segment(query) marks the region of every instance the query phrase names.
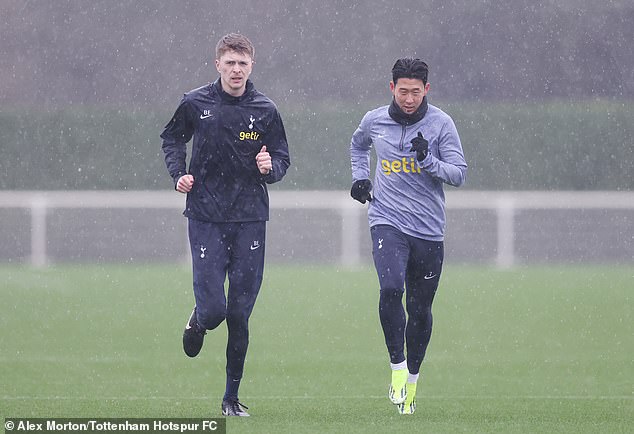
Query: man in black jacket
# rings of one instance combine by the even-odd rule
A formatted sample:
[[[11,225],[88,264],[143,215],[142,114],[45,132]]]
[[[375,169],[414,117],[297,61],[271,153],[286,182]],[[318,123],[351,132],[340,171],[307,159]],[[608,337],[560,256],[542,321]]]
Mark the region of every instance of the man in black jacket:
[[[215,82],[186,93],[172,118],[161,135],[166,165],[178,192],[187,194],[185,216],[189,219],[188,230],[193,263],[193,283],[195,306],[183,333],[183,349],[188,356],[195,357],[201,350],[206,331],[216,329],[225,319],[228,327],[227,358],[227,382],[221,410],[225,416],[247,416],[246,407],[239,402],[238,395],[248,344],[248,321],[261,285],[264,265],[266,221],[269,217],[269,199],[266,185],[281,180],[291,164],[284,127],[274,102],[255,89],[249,78],[254,62],[254,46],[245,36],[233,33],[222,37],[216,47],[216,68],[220,76]],[[193,138],[189,171],[186,167],[187,143]],[[226,296],[224,284],[228,275],[229,285]]]

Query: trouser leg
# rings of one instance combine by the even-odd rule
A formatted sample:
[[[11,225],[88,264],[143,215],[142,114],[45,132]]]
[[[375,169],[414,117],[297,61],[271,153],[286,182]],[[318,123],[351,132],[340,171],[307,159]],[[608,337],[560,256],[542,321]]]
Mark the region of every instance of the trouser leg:
[[[432,304],[438,286],[441,273],[444,254],[443,242],[435,242],[411,238],[411,253],[406,274],[406,305],[408,316],[406,330],[407,359],[408,369],[411,374],[418,374],[420,367],[425,356],[426,350],[431,338],[433,318],[432,313]]]
[[[383,225],[378,225],[371,228],[371,234],[373,246],[373,258],[379,281],[380,288],[379,307],[379,316],[385,339],[391,363],[400,363],[405,360],[404,347],[406,317],[402,301],[407,260],[409,253],[409,248],[403,234],[391,226]]]
[[[229,260],[230,251],[229,247],[230,235],[227,230],[227,224],[203,222],[189,219],[188,232],[192,257],[193,277],[193,287],[196,305],[197,319],[199,325],[209,330],[215,329],[226,318],[226,300],[224,286]]]
[[[261,222],[240,223],[231,245],[231,258],[228,271],[229,282],[226,320],[228,329],[228,339],[226,352],[227,358],[227,373],[228,381],[239,382],[242,377],[249,340],[249,318],[252,312],[262,282],[264,266],[266,222]],[[237,386],[234,392],[237,398]]]

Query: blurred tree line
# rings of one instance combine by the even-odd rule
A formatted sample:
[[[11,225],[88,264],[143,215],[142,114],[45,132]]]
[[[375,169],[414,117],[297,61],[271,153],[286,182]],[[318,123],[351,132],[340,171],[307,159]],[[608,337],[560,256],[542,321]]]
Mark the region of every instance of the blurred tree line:
[[[478,102],[446,104],[445,109],[455,118],[469,166],[465,189],[536,190],[634,190],[632,173],[634,125],[634,104],[596,100],[580,104],[573,102],[560,102],[521,104],[503,103],[487,104],[484,108]],[[36,110],[7,110],[0,113],[0,141],[3,153],[0,189],[168,189],[174,188],[165,168],[158,134],[171,113],[142,110],[125,111],[92,107],[88,110],[58,110],[47,112]],[[351,181],[349,151],[350,138],[365,110],[358,107],[321,104],[308,108],[282,113],[291,150],[292,165],[284,181],[273,188],[287,189],[348,189]]]
[[[389,102],[389,70],[397,57],[414,55],[430,63],[431,102],[447,110],[457,123],[471,170],[466,188],[535,189],[632,189],[633,142],[632,125],[634,97],[634,2],[626,0],[599,2],[587,0],[437,0],[293,2],[289,0],[229,1],[205,0],[140,2],[132,0],[4,0],[0,5],[0,147],[5,157],[0,162],[0,188],[170,188],[163,164],[158,136],[184,92],[217,78],[213,62],[215,44],[221,36],[234,30],[248,35],[256,45],[256,63],[252,77],[257,87],[276,101],[285,119],[294,163],[284,188],[348,188],[350,174],[347,153],[350,137],[366,110]]]

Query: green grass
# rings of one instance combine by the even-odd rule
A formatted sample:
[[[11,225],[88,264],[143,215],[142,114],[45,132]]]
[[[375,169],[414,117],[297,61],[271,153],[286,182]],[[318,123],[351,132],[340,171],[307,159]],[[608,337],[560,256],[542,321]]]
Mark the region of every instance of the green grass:
[[[228,433],[263,433],[518,432],[631,432],[634,428],[634,341],[632,330],[632,295],[634,275],[633,267],[533,267],[504,271],[487,268],[446,266],[434,307],[434,332],[419,384],[418,409],[414,417],[399,416],[385,397],[389,375],[387,354],[378,322],[376,276],[373,270],[347,271],[323,267],[270,267],[251,321],[251,343],[240,397],[250,408],[252,418],[228,420]],[[191,360],[182,353],[181,332],[192,305],[190,269],[171,266],[59,266],[39,272],[25,267],[0,266],[0,417],[217,417],[224,386],[225,326],[208,335],[201,356]]]

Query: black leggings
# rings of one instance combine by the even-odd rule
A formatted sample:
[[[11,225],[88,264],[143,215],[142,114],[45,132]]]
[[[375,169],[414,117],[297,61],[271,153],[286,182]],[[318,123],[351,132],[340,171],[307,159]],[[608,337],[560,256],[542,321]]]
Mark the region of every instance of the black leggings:
[[[232,379],[238,379],[242,377],[249,340],[248,323],[262,282],[264,263],[266,222],[228,223],[207,223],[189,219],[189,236],[193,262],[193,286],[196,303],[197,319],[200,325],[209,330],[213,330],[226,320],[228,331],[228,338],[226,351],[227,361],[227,376]],[[224,284],[227,277],[229,284],[226,296]]]
[[[444,243],[440,241],[429,241],[406,235],[392,226],[378,225],[371,228],[374,261],[380,285],[379,314],[391,363],[399,363],[407,360],[409,373],[417,374],[424,358],[431,336],[432,328],[432,304],[441,274],[444,254]],[[401,300],[406,288],[406,301],[407,317]],[[405,344],[407,348],[407,359],[405,355]]]

